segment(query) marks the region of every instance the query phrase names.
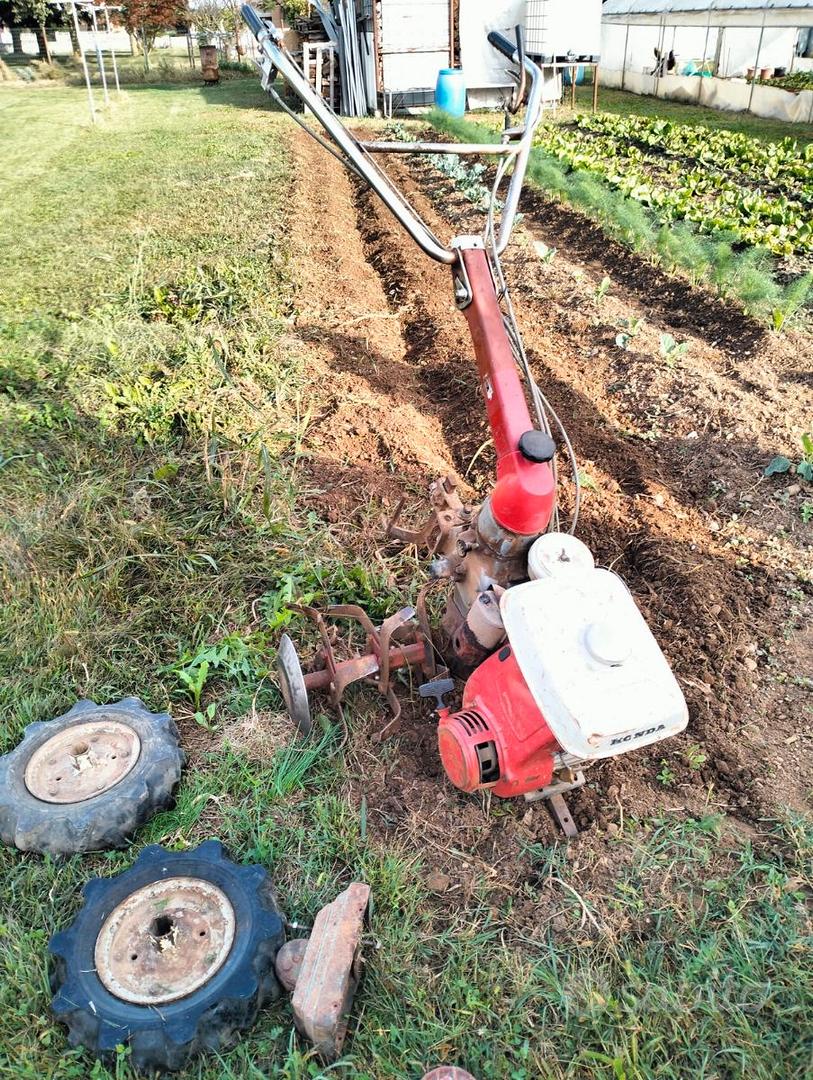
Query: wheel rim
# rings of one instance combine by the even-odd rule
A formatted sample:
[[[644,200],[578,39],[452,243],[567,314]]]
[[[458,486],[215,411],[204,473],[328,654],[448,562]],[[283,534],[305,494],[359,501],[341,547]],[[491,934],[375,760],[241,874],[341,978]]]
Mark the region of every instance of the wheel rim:
[[[113,720],[100,720],[71,726],[57,733],[33,753],[26,766],[24,778],[26,787],[34,797],[45,802],[63,804],[81,802],[93,798],[115,786],[133,769],[140,755],[141,743],[137,732],[126,724]]]
[[[231,902],[222,890],[205,879],[183,876],[153,882],[132,893],[109,914],[97,937],[94,956],[97,974],[105,988],[118,998],[135,1004],[160,1005],[186,997],[209,981],[223,965],[233,944],[235,933],[235,917]]]

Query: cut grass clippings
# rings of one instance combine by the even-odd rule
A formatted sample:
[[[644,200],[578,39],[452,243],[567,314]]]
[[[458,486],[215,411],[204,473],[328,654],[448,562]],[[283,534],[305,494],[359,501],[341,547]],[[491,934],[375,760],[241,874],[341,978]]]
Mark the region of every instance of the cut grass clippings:
[[[413,1080],[443,1061],[467,1067],[481,1080],[581,1080],[585,1078],[802,1080],[808,1070],[813,1008],[810,919],[812,834],[804,822],[769,823],[749,840],[719,819],[628,822],[617,838],[525,848],[511,880],[472,874],[471,889],[437,897],[426,886],[428,853],[370,824],[348,795],[344,728],[321,718],[308,742],[281,741],[261,757],[228,740],[242,718],[278,717],[283,703],[273,678],[274,644],[294,602],[361,602],[376,619],[414,596],[410,559],[375,554],[375,539],[329,526],[307,504],[312,478],[302,451],[305,345],[296,337],[286,224],[290,169],[287,122],[269,111],[253,79],[209,90],[181,86],[132,90],[97,129],[88,128],[81,91],[61,87],[0,89],[8,133],[0,209],[0,314],[3,348],[0,388],[0,753],[16,745],[25,724],[61,714],[79,696],[106,702],[137,693],[152,709],[173,711],[190,755],[174,808],[155,816],[125,850],[57,860],[0,848],[0,1076],[12,1080],[132,1080],[126,1046],[109,1069],[66,1043],[64,1029],[49,1016],[48,937],[72,921],[88,878],[123,871],[148,842],[184,849],[217,835],[237,858],[268,867],[288,918],[303,928],[351,879],[373,886],[372,921],[364,942],[365,971],[342,1060],[324,1068],[293,1030],[288,1003],[275,1003],[229,1051],[192,1062],[182,1080],[341,1077],[356,1080]],[[351,693],[346,714],[351,740],[375,722],[377,694]],[[483,803],[483,829],[496,828],[506,808]],[[458,797],[438,778],[438,797]]]
[[[684,273],[693,283],[709,286],[722,296],[735,298],[747,312],[781,330],[789,317],[806,305],[813,283],[813,274],[804,275],[784,285],[771,270],[769,257],[754,248],[737,249],[725,234],[702,236],[685,222],[659,223],[655,215],[639,203],[610,187],[596,175],[586,170],[570,169],[538,146],[531,151],[527,172],[527,181],[546,195],[556,198],[577,209],[599,224],[608,236],[641,255],[656,261],[668,271]],[[428,118],[436,129],[461,141],[488,142],[493,140],[494,130],[485,124],[451,117],[439,110],[433,110]]]

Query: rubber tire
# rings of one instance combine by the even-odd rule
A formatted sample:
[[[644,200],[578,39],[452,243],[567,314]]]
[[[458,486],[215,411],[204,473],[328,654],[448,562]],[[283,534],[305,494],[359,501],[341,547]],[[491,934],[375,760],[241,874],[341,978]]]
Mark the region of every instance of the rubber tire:
[[[89,700],[80,700],[66,713],[52,721],[31,723],[25,730],[23,739],[14,750],[0,758],[0,840],[19,849],[57,855],[121,847],[135,830],[157,812],[169,805],[184,762],[184,755],[178,744],[177,727],[168,713],[151,714],[137,697],[129,697],[110,705],[99,705]],[[82,802],[64,804],[48,803],[33,796],[25,785],[25,769],[33,753],[62,729],[103,717],[125,723],[137,732],[142,744],[138,760],[128,774],[108,790]]]
[[[53,937],[48,947],[56,962],[50,984],[55,994],[51,1006],[54,1016],[68,1027],[69,1044],[83,1046],[105,1062],[114,1059],[116,1044],[129,1044],[131,1065],[146,1073],[181,1069],[196,1052],[223,1049],[235,1040],[238,1031],[252,1025],[261,1006],[278,997],[281,990],[274,971],[275,956],[284,941],[284,924],[267,871],[259,865],[241,866],[228,859],[220,842],[212,839],[189,852],[170,852],[156,845],[147,846],[130,869],[110,879],[91,879],[83,889],[85,902],[71,926]],[[94,954],[96,939],[109,912],[136,889],[155,881],[178,875],[202,878],[222,888],[233,905],[236,919],[234,943],[225,962],[208,983],[182,999],[155,1007],[132,1004],[115,997],[104,986],[95,972]]]

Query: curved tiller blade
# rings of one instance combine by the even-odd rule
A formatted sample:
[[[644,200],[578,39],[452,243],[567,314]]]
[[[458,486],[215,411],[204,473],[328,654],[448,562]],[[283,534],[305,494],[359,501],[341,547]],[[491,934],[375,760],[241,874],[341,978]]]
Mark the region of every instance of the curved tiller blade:
[[[306,735],[310,733],[312,726],[312,719],[307,690],[300,662],[293,642],[288,634],[283,634],[280,641],[277,657],[277,669],[281,689],[288,712],[301,735]]]

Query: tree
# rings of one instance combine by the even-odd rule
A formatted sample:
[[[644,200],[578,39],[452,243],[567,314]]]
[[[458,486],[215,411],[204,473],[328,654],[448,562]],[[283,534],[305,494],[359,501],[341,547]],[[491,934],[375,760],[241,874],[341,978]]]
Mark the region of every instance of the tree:
[[[190,12],[190,18],[198,34],[206,38],[215,38],[223,31],[223,14],[224,4],[223,0],[200,0]]]
[[[126,0],[123,13],[125,25],[130,33],[137,37],[144,53],[145,70],[150,70],[149,54],[158,33],[170,29],[187,20],[189,14],[186,0]]]
[[[12,41],[12,53],[17,54],[22,52],[20,37],[20,29],[15,24],[16,18],[11,0],[0,0],[0,26],[9,28],[11,33]]]
[[[22,52],[18,27],[33,26],[35,30],[39,55],[40,59],[50,63],[51,57],[45,29],[47,23],[51,22],[55,10],[43,0],[12,0],[11,7],[11,20],[13,24],[12,31],[13,50]]]
[[[230,48],[229,39],[233,39],[233,46],[239,59],[243,52],[240,40],[240,35],[244,25],[240,13],[240,0],[200,0],[190,12],[190,17],[198,34],[199,43],[213,43]]]

